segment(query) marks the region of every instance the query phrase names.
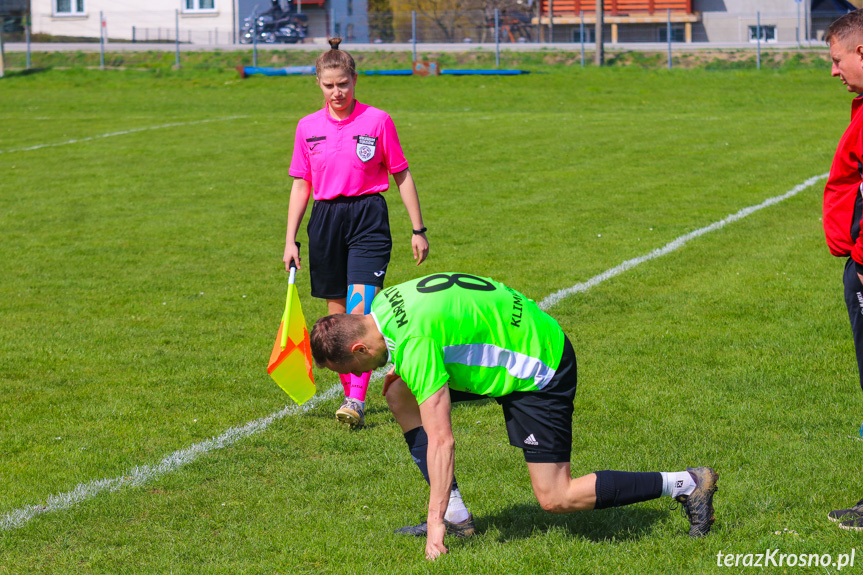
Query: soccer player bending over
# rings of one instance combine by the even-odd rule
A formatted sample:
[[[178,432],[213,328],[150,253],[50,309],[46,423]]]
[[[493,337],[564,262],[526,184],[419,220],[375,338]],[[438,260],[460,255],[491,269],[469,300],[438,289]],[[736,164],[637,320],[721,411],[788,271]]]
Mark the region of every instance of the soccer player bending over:
[[[384,396],[408,443],[409,450],[430,487],[427,522],[397,532],[427,536],[426,558],[432,560],[447,552],[443,535],[470,536],[474,531],[473,519],[463,502],[454,477],[454,444],[450,416],[452,402],[494,398],[503,408],[510,444],[523,449],[535,495],[545,511],[561,513],[621,506],[669,495],[682,503],[690,522],[689,536],[700,537],[709,533],[714,517],[712,501],[719,475],[710,467],[689,468],[680,472],[630,472],[603,470],[573,479],[570,469],[573,405],[577,380],[576,357],[572,346],[557,322],[524,295],[496,281],[463,273],[439,273],[390,287],[374,299],[370,315],[337,314],[319,319],[311,332],[311,347],[316,363],[340,374],[361,374],[393,362],[394,367],[384,382]]]

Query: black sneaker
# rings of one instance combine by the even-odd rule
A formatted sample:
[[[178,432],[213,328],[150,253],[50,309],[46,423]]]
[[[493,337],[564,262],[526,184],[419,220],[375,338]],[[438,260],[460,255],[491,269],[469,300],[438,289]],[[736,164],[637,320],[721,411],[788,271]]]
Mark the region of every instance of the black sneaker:
[[[843,529],[850,530],[859,531],[863,530],[863,516],[859,516],[854,518],[840,523],[839,527]]]
[[[828,513],[828,518],[833,521],[840,522],[857,519],[863,517],[863,498],[853,506],[847,509],[835,510]]]
[[[454,523],[444,520],[447,535],[463,538],[471,537],[475,532],[475,525],[471,513],[468,518],[462,522],[458,523]],[[423,522],[418,525],[408,526],[400,528],[395,531],[396,534],[409,535],[418,537],[427,535],[427,522]]]
[[[718,474],[710,467],[686,468],[696,481],[696,488],[688,495],[679,495],[674,499],[682,504],[684,511],[690,522],[689,536],[694,538],[706,536],[709,532],[714,521],[713,495],[717,489]]]

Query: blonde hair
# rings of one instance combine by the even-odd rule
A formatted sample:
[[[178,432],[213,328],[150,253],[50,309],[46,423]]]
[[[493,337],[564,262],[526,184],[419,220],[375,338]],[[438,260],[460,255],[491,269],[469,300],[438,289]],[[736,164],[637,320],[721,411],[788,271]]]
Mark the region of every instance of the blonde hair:
[[[356,77],[356,65],[354,60],[348,52],[338,49],[343,38],[337,37],[328,39],[331,49],[322,53],[317,59],[315,64],[316,76],[320,79],[321,71],[329,69],[338,69],[348,73],[353,77]]]

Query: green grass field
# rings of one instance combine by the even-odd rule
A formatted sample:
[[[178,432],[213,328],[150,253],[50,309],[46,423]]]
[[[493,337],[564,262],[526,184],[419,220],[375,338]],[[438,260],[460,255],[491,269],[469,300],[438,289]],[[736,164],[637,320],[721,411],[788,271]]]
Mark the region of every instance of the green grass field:
[[[335,423],[336,395],[279,419],[262,431],[143,484],[102,493],[64,510],[40,515],[20,526],[0,531],[0,573],[682,573],[750,571],[717,566],[717,553],[852,553],[861,536],[836,528],[825,513],[863,497],[859,476],[861,400],[841,283],[842,262],[830,256],[822,237],[819,184],[550,308],[575,345],[580,369],[574,428],[573,470],[679,470],[688,465],[713,465],[721,475],[713,533],[704,540],[689,540],[686,520],[663,499],[626,508],[549,516],[536,504],[520,451],[509,446],[499,406],[493,403],[455,407],[456,473],[480,532],[471,541],[449,540],[450,554],[431,564],[423,559],[424,541],[392,535],[393,529],[422,519],[428,493],[375,382],[365,429],[349,433]],[[311,78],[257,78],[239,81],[235,72],[54,71],[0,79],[0,517],[95,480],[120,478],[176,452],[283,409],[290,401],[264,371],[284,302],[286,275],[281,261],[289,186],[287,171],[296,120],[320,106],[320,95]],[[539,300],[826,172],[849,115],[850,97],[828,70],[740,71],[561,68],[522,77],[360,78],[357,97],[392,114],[419,188],[431,244],[430,261],[417,269],[409,252],[410,223],[396,193],[388,194],[395,243],[388,284],[439,271],[463,271],[494,277]],[[326,310],[308,295],[308,277],[301,271],[298,285],[309,324]],[[334,374],[317,370],[319,394],[338,384]],[[765,571],[834,573],[837,569],[782,567]]]

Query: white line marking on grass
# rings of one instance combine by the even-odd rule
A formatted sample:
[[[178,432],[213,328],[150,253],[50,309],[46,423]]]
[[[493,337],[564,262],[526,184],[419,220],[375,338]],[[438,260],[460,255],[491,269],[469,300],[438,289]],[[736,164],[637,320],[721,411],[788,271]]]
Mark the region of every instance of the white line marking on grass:
[[[91,141],[99,139],[112,137],[147,131],[214,122],[227,121],[244,118],[248,116],[233,116],[229,117],[185,122],[179,122],[141,128],[137,128],[82,138],[69,140],[64,142],[43,144],[36,145],[28,147],[6,150],[0,150],[0,154],[17,152],[30,151],[46,148],[62,146]]]
[[[27,506],[4,514],[0,520],[0,531],[7,531],[21,527],[39,515],[67,509],[107,491],[112,492],[125,488],[143,485],[197,459],[210,451],[229,446],[244,438],[262,431],[274,422],[288,416],[309,411],[322,402],[336,396],[342,386],[336,385],[317,395],[301,406],[291,405],[266,417],[255,420],[239,427],[233,427],[218,436],[175,452],[163,458],[158,464],[136,467],[124,475],[110,479],[102,479],[80,484],[70,491],[49,497],[44,504]]]
[[[648,254],[628,260],[586,281],[558,291],[548,296],[537,304],[541,309],[546,310],[558,303],[565,298],[575,294],[583,292],[640,264],[662,256],[677,250],[691,240],[721,228],[728,224],[744,218],[759,210],[779,203],[793,196],[810,187],[820,180],[825,178],[830,174],[826,173],[809,178],[784,194],[770,198],[759,204],[745,208],[719,221],[681,236],[662,247],[654,250]]]
[[[167,456],[158,465],[137,467],[129,473],[112,479],[103,479],[80,484],[70,491],[49,497],[44,504],[27,506],[7,513],[0,519],[0,532],[21,527],[37,516],[47,513],[68,509],[105,491],[116,491],[128,487],[136,487],[169,473],[211,451],[231,445],[244,438],[264,430],[272,423],[284,417],[309,411],[322,402],[336,396],[341,386],[336,385],[300,406],[289,406],[264,418],[255,420],[241,427],[231,428],[220,436],[196,444]],[[677,250],[691,240],[735,222],[755,212],[783,201],[814,185],[819,180],[825,178],[829,174],[822,174],[810,178],[784,194],[766,200],[758,205],[747,207],[715,223],[682,236],[644,256],[628,260],[584,282],[556,292],[543,299],[538,305],[545,310],[571,295],[583,292],[640,264]],[[381,379],[387,371],[384,367],[373,374],[373,380]]]

